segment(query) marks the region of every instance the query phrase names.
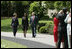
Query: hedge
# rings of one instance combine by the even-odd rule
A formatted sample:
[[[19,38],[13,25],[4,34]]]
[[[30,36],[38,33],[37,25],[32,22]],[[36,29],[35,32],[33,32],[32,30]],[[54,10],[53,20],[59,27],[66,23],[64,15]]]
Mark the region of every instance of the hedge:
[[[40,33],[47,33],[47,27],[46,26],[42,26],[39,30]]]
[[[53,21],[40,21],[40,24],[41,24],[40,26],[39,26],[40,28],[39,28],[39,33],[49,33],[49,34],[53,34],[53,27],[54,27]],[[43,22],[44,26],[41,26]],[[41,26],[41,27],[40,27]]]

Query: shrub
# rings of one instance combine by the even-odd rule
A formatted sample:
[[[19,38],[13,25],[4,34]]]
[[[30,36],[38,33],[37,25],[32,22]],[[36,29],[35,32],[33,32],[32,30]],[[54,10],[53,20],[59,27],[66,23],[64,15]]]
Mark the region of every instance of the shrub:
[[[38,30],[39,32],[39,29],[43,26],[47,26],[47,27],[51,24],[53,24],[53,21],[41,21],[43,20],[39,21],[39,25]]]
[[[52,22],[48,23],[44,26],[47,26],[47,31],[49,34],[53,34],[53,28],[54,26]]]
[[[39,30],[39,33],[47,33],[47,27],[46,26],[42,26]]]
[[[40,21],[40,24],[38,29],[39,31],[39,33],[46,33],[53,34],[53,30],[54,24],[53,26],[53,21],[47,21],[43,22],[45,21]]]
[[[53,29],[54,25],[50,25],[50,28],[49,26],[50,29],[48,29],[49,34],[53,34]]]
[[[49,16],[43,16],[43,17],[39,19],[41,20],[48,20],[49,18]]]
[[[39,29],[43,26],[45,26],[45,23],[39,23],[38,30],[39,32]]]
[[[42,26],[45,26],[48,22],[49,21],[40,20],[39,23],[38,32],[39,30]]]

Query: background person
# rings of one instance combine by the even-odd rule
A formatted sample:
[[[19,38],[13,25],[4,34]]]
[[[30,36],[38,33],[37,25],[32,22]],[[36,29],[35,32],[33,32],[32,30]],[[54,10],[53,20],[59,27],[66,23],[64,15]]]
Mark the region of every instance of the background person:
[[[67,27],[66,29],[67,23],[64,22],[65,19],[67,15],[66,12],[67,12],[67,8],[64,8],[62,9],[63,11],[62,15],[60,12],[56,17],[59,21],[58,28],[58,42],[57,46],[59,49],[61,45],[61,41],[64,36],[64,48],[68,48],[68,44],[67,35]]]
[[[54,20],[54,27],[53,31],[54,35],[54,41],[57,49],[58,36],[58,27],[59,21],[56,17],[56,15],[53,16],[54,18],[53,22]],[[64,48],[64,38],[62,38],[62,43]],[[62,13],[62,11],[61,9],[59,13]]]
[[[14,13],[12,19],[11,25],[13,30],[13,34],[15,38],[17,30],[19,24],[17,16],[17,13]]]
[[[70,13],[69,13],[64,21],[65,21],[66,24],[67,22],[67,29],[68,41],[68,45],[70,49],[71,47],[71,10],[70,8]]]
[[[32,30],[32,37],[36,37],[36,28],[38,21],[38,17],[34,14],[36,13],[32,12],[32,16],[30,18],[30,22]]]
[[[26,35],[28,27],[28,18],[26,13],[24,13],[24,16],[22,18],[22,28],[24,35],[25,38],[26,36]]]

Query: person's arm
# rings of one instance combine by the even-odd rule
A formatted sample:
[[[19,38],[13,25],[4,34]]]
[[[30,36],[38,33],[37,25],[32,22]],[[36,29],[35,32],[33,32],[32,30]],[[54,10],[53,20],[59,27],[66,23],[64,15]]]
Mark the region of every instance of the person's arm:
[[[19,22],[17,17],[17,25],[19,25]]]
[[[21,26],[23,29],[23,19],[22,17],[22,22]]]
[[[70,25],[71,23],[71,19],[67,21]]]
[[[23,25],[23,17],[22,19],[22,27]]]
[[[28,21],[28,17],[27,20],[27,26],[29,26]]]
[[[68,20],[68,16],[69,16],[68,14],[64,21],[65,23],[69,23],[67,22]]]
[[[12,20],[11,25],[12,27],[13,21],[13,17]]]

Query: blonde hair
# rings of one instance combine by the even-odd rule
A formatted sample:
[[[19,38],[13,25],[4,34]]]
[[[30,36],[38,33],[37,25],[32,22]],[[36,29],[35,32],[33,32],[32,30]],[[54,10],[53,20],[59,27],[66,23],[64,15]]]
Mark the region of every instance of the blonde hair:
[[[35,12],[32,12],[33,15],[35,15]]]
[[[17,16],[17,13],[14,12],[13,15]]]

